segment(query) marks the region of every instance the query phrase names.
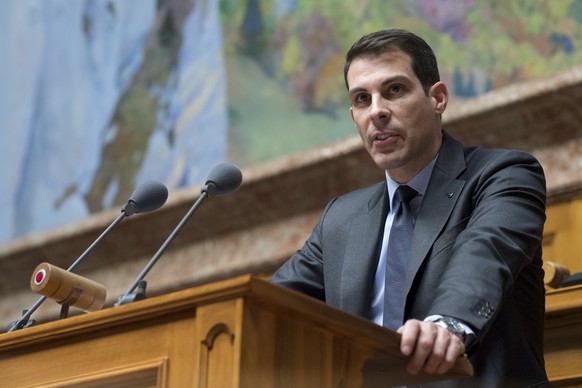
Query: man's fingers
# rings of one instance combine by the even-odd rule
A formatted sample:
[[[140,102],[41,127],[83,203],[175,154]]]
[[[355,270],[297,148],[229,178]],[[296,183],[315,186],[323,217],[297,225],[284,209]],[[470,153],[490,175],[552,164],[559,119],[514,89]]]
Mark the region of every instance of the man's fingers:
[[[438,368],[437,367],[436,373],[443,374],[447,372],[455,363],[458,357],[465,353],[465,347],[461,340],[456,336],[451,334],[451,338],[450,343],[447,349],[445,357]]]
[[[402,335],[401,340],[401,353],[406,356],[411,355],[416,345],[417,338],[419,334],[420,330],[420,321],[414,320],[409,320],[401,327],[396,331]]]
[[[407,371],[411,374],[416,374],[424,367],[428,357],[432,352],[435,341],[438,333],[438,326],[425,322],[415,321],[406,323],[403,333],[403,339],[406,333],[407,335],[408,345],[412,342],[412,348],[411,358],[407,366]]]
[[[446,359],[451,338],[451,334],[444,328],[436,327],[436,336],[434,342],[431,353],[427,357],[424,367],[424,371],[430,374],[434,373],[443,368],[444,368],[443,363]]]
[[[441,374],[445,373],[455,364],[457,357],[464,353],[464,346],[460,339],[446,329],[431,322],[426,322],[415,320],[408,320],[398,331],[401,335],[401,353],[406,356],[411,356],[407,368],[408,373],[412,374],[416,374],[422,370],[427,373],[437,373]]]

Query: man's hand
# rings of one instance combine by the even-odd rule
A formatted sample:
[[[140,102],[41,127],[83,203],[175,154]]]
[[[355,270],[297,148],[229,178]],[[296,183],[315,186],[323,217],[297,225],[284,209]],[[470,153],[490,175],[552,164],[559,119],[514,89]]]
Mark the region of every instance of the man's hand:
[[[396,331],[402,335],[400,348],[403,355],[412,357],[407,367],[407,372],[414,375],[422,370],[427,373],[432,374],[436,373],[440,374],[444,374],[454,365],[457,358],[465,352],[465,347],[460,338],[452,333],[448,330],[432,322],[426,322],[413,319],[407,321]]]

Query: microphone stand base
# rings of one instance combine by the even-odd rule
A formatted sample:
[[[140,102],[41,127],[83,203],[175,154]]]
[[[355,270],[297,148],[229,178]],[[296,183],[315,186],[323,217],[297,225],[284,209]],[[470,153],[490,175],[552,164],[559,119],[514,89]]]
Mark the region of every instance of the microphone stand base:
[[[147,298],[146,293],[147,282],[145,280],[141,280],[138,285],[136,292],[131,293],[120,296],[114,306],[118,306],[131,303],[136,301],[143,300]]]
[[[6,330],[8,332],[37,325],[38,324],[36,320],[30,319],[28,319],[24,320],[20,319],[9,323]],[[28,311],[29,310],[24,310],[22,315],[25,316]]]

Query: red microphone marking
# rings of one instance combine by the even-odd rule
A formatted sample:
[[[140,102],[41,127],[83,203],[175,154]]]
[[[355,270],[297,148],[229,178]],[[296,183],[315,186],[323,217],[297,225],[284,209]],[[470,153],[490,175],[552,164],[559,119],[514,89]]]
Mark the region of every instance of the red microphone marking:
[[[36,285],[40,285],[44,280],[46,276],[46,272],[45,269],[40,269],[35,276],[35,283]]]

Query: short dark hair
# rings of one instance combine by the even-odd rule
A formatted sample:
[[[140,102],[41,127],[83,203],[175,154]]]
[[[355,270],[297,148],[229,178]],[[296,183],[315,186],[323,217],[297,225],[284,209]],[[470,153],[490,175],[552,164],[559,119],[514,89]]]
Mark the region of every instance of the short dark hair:
[[[364,36],[354,43],[347,53],[344,68],[344,78],[346,86],[349,89],[347,78],[348,71],[353,60],[362,57],[376,57],[392,50],[400,50],[409,55],[411,59],[411,65],[414,72],[420,81],[426,95],[428,95],[428,91],[436,82],[440,81],[440,77],[436,58],[432,49],[422,38],[408,31],[400,29],[388,29],[378,31]]]

